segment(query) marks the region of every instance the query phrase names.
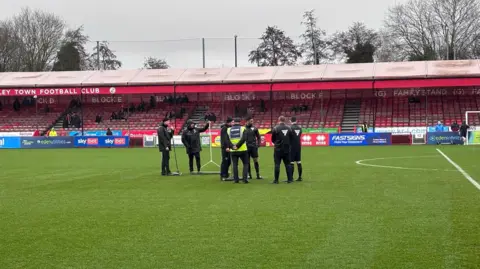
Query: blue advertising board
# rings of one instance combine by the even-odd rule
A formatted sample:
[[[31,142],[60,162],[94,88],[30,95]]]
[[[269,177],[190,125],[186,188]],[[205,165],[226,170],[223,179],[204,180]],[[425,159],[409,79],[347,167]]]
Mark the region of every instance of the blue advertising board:
[[[378,145],[391,145],[391,133],[343,133],[341,134],[329,134],[329,146],[357,146]]]
[[[20,148],[20,137],[0,137],[0,149],[16,149]]]
[[[84,135],[83,136],[106,136],[106,130],[99,130],[95,131],[84,131]],[[69,136],[82,136],[82,133],[81,131],[70,131],[69,134]],[[112,135],[115,136],[122,136],[122,131],[120,130],[112,130]]]
[[[431,145],[442,144],[463,144],[463,141],[461,136],[456,132],[433,132],[427,134],[427,144]]]
[[[430,126],[427,128],[427,132],[437,132],[436,130],[436,126]],[[449,126],[443,126],[443,132],[449,132],[450,130]]]
[[[113,137],[102,136],[96,137],[81,136],[72,137],[74,138],[74,146],[77,147],[98,147],[102,148],[119,147],[128,147],[129,145],[129,137],[127,136]]]
[[[19,147],[23,148],[36,149],[43,149],[64,148],[73,148],[74,146],[73,139],[74,141],[73,137],[22,137],[20,140],[21,146]]]

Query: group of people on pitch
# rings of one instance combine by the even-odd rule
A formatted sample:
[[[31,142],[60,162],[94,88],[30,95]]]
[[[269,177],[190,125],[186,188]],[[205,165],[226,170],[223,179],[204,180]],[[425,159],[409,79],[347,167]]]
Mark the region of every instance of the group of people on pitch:
[[[250,158],[254,159],[254,165],[257,175],[257,179],[262,179],[259,172],[258,149],[261,141],[261,137],[257,129],[253,125],[253,118],[247,117],[245,126],[241,126],[240,119],[236,119],[228,118],[226,122],[222,127],[221,134],[222,161],[221,168],[221,174],[222,180],[226,180],[228,176],[229,165],[233,164],[233,181],[238,184],[240,180],[238,169],[238,162],[241,161],[243,165],[242,181],[247,184],[252,177],[250,166]],[[302,132],[301,128],[297,125],[295,116],[291,118],[291,126],[287,126],[285,117],[281,116],[277,125],[272,130],[272,141],[274,144],[274,161],[275,167],[273,184],[279,184],[280,167],[282,162],[284,163],[287,175],[287,183],[293,183],[294,164],[297,163],[299,176],[297,181],[302,181],[301,148],[301,143],[300,139]]]
[[[220,175],[222,180],[226,181],[229,177],[229,166],[233,165],[233,181],[238,184],[240,180],[238,166],[239,160],[243,163],[242,181],[247,184],[252,177],[250,165],[250,159],[253,159],[257,179],[263,179],[260,173],[258,149],[261,143],[261,137],[258,129],[253,126],[254,121],[252,117],[247,117],[245,126],[240,125],[240,119],[233,119],[229,117],[221,130],[221,139],[222,159]],[[294,165],[296,162],[298,169],[298,177],[297,181],[302,181],[301,146],[301,139],[302,129],[297,125],[295,116],[291,118],[291,126],[287,126],[285,117],[281,116],[277,125],[272,130],[272,141],[274,145],[274,160],[275,166],[274,179],[273,184],[279,184],[280,167],[282,162],[284,163],[287,175],[287,183],[293,183]],[[194,122],[190,120],[187,123],[187,128],[182,137],[182,142],[186,149],[189,160],[189,169],[192,174],[194,171],[193,163],[195,159],[197,172],[200,172],[200,163],[201,139],[200,134],[209,128],[210,123],[208,120],[203,128],[197,128]],[[173,136],[173,129],[169,128],[170,119],[166,118],[157,130],[159,149],[162,153],[162,175],[168,176],[172,174],[169,167],[171,144],[171,139]]]

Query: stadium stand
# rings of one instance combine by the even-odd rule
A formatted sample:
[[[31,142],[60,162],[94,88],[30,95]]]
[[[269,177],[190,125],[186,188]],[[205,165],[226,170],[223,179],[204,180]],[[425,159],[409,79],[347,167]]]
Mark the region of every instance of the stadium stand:
[[[48,111],[46,105],[35,104],[34,100],[30,105],[21,105],[18,111],[15,111],[12,104],[7,103],[2,104],[2,108],[0,111],[0,132],[33,132],[38,129],[41,132],[45,132],[53,126],[53,125],[65,110],[66,106],[64,105],[48,105]]]
[[[358,124],[366,122],[373,127],[392,127],[433,125],[440,120],[446,125],[464,120],[465,111],[480,111],[480,91],[476,88],[480,83],[480,69],[477,60],[458,61],[436,61],[393,63],[346,64],[289,67],[179,69],[157,70],[134,70],[67,72],[5,73],[0,79],[0,90],[3,107],[0,112],[0,131],[33,131],[37,126],[43,131],[58,125],[68,111],[68,103],[72,96],[91,98],[126,96],[125,100],[116,103],[106,102],[86,102],[83,107],[84,128],[88,130],[109,128],[122,129],[127,128],[140,130],[155,128],[160,120],[172,109],[171,104],[163,103],[154,109],[130,114],[127,122],[120,120],[109,121],[109,114],[131,103],[139,103],[142,98],[149,98],[151,94],[158,95],[185,94],[194,97],[190,103],[184,105],[185,114],[177,119],[177,129],[184,125],[185,119],[192,118],[202,122],[202,116],[208,111],[218,117],[212,128],[218,128],[226,116],[249,113],[255,115],[258,128],[267,128],[274,124],[279,114],[289,116],[296,115],[302,126],[314,128],[351,127],[352,119]],[[49,104],[50,111],[46,112],[40,103],[36,106],[24,106],[16,112],[12,107],[12,98],[29,96],[33,93],[56,100]],[[470,119],[469,124],[479,124],[478,115]],[[103,116],[103,123],[95,123],[96,115]],[[260,97],[265,100],[265,109],[261,108]],[[239,99],[225,96],[229,94],[242,97]],[[294,109],[295,106],[306,106],[306,109]],[[257,96],[244,99],[243,95]],[[270,96],[274,96],[271,108]],[[69,88],[59,88],[59,84]]]

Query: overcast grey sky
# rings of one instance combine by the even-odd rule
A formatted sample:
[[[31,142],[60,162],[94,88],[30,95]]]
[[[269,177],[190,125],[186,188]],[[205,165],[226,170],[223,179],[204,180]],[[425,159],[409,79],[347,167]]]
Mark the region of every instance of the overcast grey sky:
[[[172,67],[202,67],[202,50],[201,37],[206,38],[206,67],[229,67],[234,65],[233,35],[238,35],[238,66],[248,66],[247,53],[258,44],[257,39],[268,25],[276,25],[297,41],[303,29],[300,24],[303,12],[314,8],[319,18],[319,25],[329,33],[347,29],[349,25],[355,21],[360,21],[373,28],[381,27],[386,9],[395,3],[405,2],[407,0],[297,0],[293,1],[269,0],[185,0],[181,1],[151,0],[84,0],[80,1],[64,0],[1,0],[0,5],[0,20],[19,12],[22,7],[27,6],[53,12],[63,17],[69,26],[74,27],[84,25],[85,31],[92,40],[107,40],[124,64],[124,68],[132,69],[141,67],[144,57],[151,56],[165,58]],[[127,41],[154,41],[157,40],[178,40],[176,41],[148,42],[123,42]]]

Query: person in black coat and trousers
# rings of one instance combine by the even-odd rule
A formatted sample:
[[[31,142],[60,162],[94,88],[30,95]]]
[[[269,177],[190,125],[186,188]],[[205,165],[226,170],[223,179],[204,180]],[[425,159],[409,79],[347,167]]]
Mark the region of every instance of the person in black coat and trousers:
[[[169,128],[168,127],[170,123],[170,119],[166,118],[165,118],[160,126],[157,130],[158,140],[158,144],[159,150],[162,154],[162,161],[161,166],[162,172],[160,173],[164,176],[172,175],[169,164],[171,147],[171,140],[173,136],[173,130]]]
[[[197,168],[197,172],[200,172],[201,166],[200,156],[201,148],[200,134],[208,130],[210,122],[208,120],[203,128],[196,128],[194,122],[188,119],[187,124],[187,128],[182,135],[182,142],[186,149],[187,154],[189,158],[189,165],[190,173],[193,173],[193,159],[195,158]]]
[[[228,136],[228,128],[232,126],[234,122],[232,118],[228,117],[226,121],[226,123],[221,126],[221,149],[222,155],[221,170],[220,175],[221,173],[221,180],[227,180],[229,176],[229,168],[231,164],[231,156],[229,152],[226,150],[232,147],[229,142],[230,142]]]

